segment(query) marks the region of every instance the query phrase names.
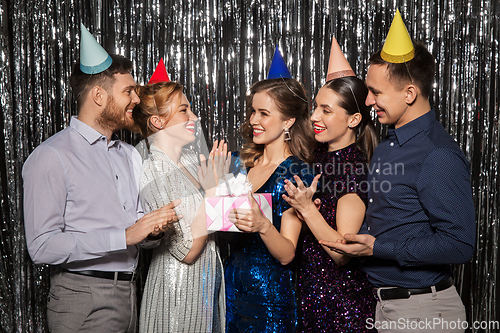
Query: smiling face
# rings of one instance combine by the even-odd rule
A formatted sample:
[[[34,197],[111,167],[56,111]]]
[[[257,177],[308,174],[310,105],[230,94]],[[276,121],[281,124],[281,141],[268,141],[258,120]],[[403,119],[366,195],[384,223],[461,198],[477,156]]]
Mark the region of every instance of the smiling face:
[[[274,101],[266,92],[262,91],[254,94],[252,101],[252,113],[250,117],[250,124],[253,130],[253,142],[256,144],[262,144],[266,145],[278,140],[284,141],[284,128],[287,127],[288,121],[282,119],[283,115]]]
[[[330,151],[338,150],[347,146],[354,142],[356,138],[355,133],[353,129],[358,123],[356,116],[349,116],[346,110],[339,106],[340,102],[338,94],[331,89],[326,87],[322,87],[317,94],[315,101],[315,109],[311,118],[313,124],[315,135],[315,139],[319,142],[324,142],[328,143]],[[349,125],[353,126],[350,129]]]
[[[396,128],[405,124],[411,119],[406,119],[405,115],[408,105],[406,102],[406,89],[398,89],[391,81],[387,69],[387,65],[376,65],[374,64],[369,66],[366,79],[366,84],[369,91],[366,100],[366,105],[374,108],[377,114],[378,120],[381,124],[395,125]]]
[[[132,117],[132,111],[136,105],[140,103],[140,100],[135,90],[136,83],[130,74],[120,74],[114,74],[115,81],[109,92],[107,92],[107,97],[106,104],[103,110],[96,120],[102,127],[111,129],[112,132],[123,129],[131,129],[134,125],[134,121]]]
[[[190,104],[185,95],[181,93],[179,96],[179,103],[172,103],[171,107],[172,107],[174,113],[168,121],[163,127],[164,132],[168,134],[170,138],[178,142],[183,145],[187,144],[195,140],[195,121],[197,120],[197,116],[192,112]],[[173,97],[175,101],[177,97]]]

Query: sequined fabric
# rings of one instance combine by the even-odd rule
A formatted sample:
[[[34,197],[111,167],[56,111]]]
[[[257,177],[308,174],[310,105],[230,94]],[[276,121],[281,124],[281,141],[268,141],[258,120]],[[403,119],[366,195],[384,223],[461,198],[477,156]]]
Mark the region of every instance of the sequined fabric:
[[[356,260],[351,260],[347,265],[341,266],[336,265],[330,257],[318,243],[313,234],[307,229],[302,246],[302,254],[300,266],[299,283],[300,315],[299,330],[303,332],[375,332],[366,328],[367,318],[373,318],[375,309],[375,301],[372,291],[372,285],[367,281],[366,274],[358,269]],[[315,171],[324,173],[320,179],[322,190],[318,195],[322,202],[320,212],[330,226],[336,229],[336,208],[337,202],[342,195],[353,192],[357,193],[366,204],[367,196],[367,189],[366,178],[368,170],[364,153],[353,144],[345,148],[332,152],[327,152],[327,144],[320,144],[315,151]]]
[[[230,256],[225,272],[225,276],[227,303],[227,332],[295,332],[297,322],[295,293],[292,264],[283,266],[270,254],[258,233],[234,233],[230,246]],[[275,171],[262,187],[255,192],[260,193],[271,193],[273,206],[273,225],[280,231],[282,214],[291,207],[280,196],[285,193],[284,184],[285,179],[293,180],[293,175],[298,175],[309,185],[313,178],[312,168],[296,157],[292,156],[281,163]]]
[[[155,249],[148,273],[140,313],[139,332],[149,333],[154,332],[162,333],[167,332],[224,332],[225,300],[222,267],[215,242],[209,237],[205,248],[193,264],[187,264],[182,262],[192,245],[191,225],[203,199],[203,195],[178,166],[159,149],[152,144],[150,157],[145,161],[141,179],[141,200],[145,213],[155,210],[176,199],[181,199],[181,203],[175,209],[178,215],[183,216],[163,239],[159,247]],[[179,162],[193,175],[196,175],[198,163],[195,154],[185,148]]]

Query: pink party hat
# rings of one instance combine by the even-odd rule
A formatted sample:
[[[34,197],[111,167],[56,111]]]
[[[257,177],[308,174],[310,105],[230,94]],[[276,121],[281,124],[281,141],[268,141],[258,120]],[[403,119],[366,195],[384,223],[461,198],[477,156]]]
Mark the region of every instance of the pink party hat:
[[[340,46],[334,36],[332,39],[330,55],[327,74],[327,82],[334,79],[341,77],[350,76],[355,76],[355,74],[351,67],[340,48]]]

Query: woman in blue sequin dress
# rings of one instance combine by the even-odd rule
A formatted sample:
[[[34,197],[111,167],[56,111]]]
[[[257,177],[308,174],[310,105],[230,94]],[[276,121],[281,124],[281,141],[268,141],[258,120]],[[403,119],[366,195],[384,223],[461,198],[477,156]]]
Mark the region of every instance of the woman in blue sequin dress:
[[[264,217],[255,202],[250,210],[237,209],[229,215],[230,220],[244,233],[234,233],[230,246],[230,256],[226,265],[225,276],[227,304],[226,321],[227,332],[295,332],[297,323],[294,281],[291,262],[294,258],[302,223],[293,210],[281,197],[284,192],[285,179],[293,179],[293,175],[298,175],[310,184],[313,178],[312,167],[304,161],[311,162],[312,148],[315,143],[309,119],[308,105],[304,89],[297,81],[290,79],[271,79],[258,82],[252,86],[247,105],[247,118],[242,130],[246,143],[240,151],[235,163],[237,171],[244,167],[255,193],[272,193],[273,215],[273,223]],[[288,225],[285,229],[282,222],[286,220]]]
[[[304,332],[371,332],[368,318],[373,318],[375,309],[375,301],[371,285],[366,278],[366,274],[357,268],[357,262],[320,244],[318,240],[335,241],[347,233],[357,233],[362,225],[366,209],[368,185],[366,181],[368,170],[368,163],[378,139],[369,113],[370,109],[364,103],[368,91],[364,83],[358,78],[353,76],[334,79],[326,83],[319,91],[315,100],[316,108],[311,118],[314,127],[315,137],[319,143],[314,152],[315,158],[315,171],[323,174],[316,177],[311,187],[307,188],[297,179],[297,187],[287,181],[287,193],[284,197],[303,217],[308,228],[302,246],[299,281],[300,314],[299,331]],[[311,199],[319,177],[321,205],[319,212]]]

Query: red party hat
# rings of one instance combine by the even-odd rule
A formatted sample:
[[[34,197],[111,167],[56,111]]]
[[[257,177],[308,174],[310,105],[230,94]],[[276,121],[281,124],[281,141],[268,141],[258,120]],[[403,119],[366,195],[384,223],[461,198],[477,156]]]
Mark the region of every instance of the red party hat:
[[[153,74],[148,83],[148,84],[152,84],[160,82],[169,82],[170,80],[164,63],[163,58],[161,58]]]

